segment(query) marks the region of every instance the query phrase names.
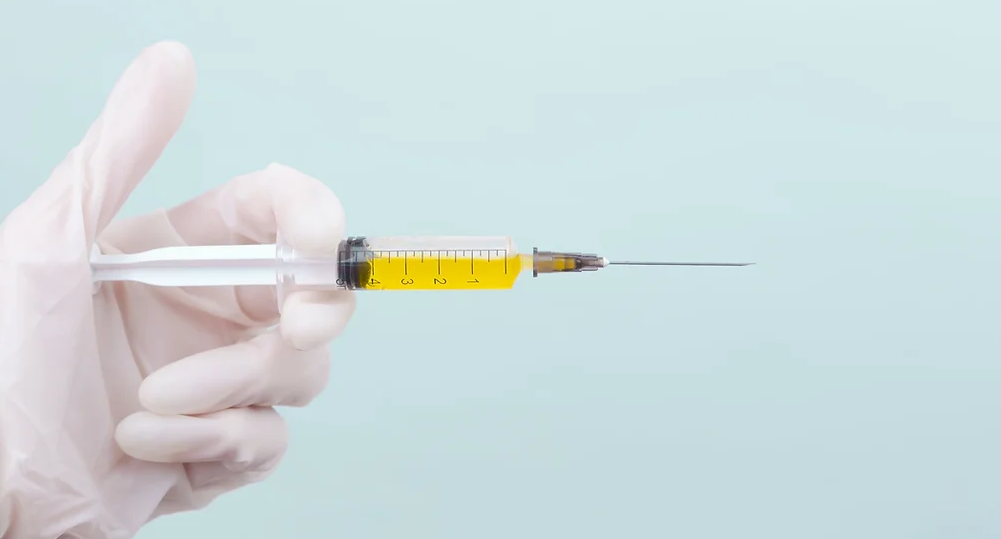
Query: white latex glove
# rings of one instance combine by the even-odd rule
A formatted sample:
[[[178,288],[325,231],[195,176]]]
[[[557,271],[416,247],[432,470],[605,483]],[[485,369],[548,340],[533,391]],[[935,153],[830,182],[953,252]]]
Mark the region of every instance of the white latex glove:
[[[130,283],[103,284],[95,294],[90,279],[89,256],[96,241],[104,253],[126,253],[166,246],[274,242],[277,229],[292,246],[316,255],[332,253],[343,233],[343,209],[335,196],[319,182],[289,168],[275,165],[233,180],[221,188],[168,211],[111,222],[130,193],[145,176],[181,124],[193,96],[196,71],[189,51],[178,43],[161,43],[146,50],[132,63],[114,89],[100,118],[44,185],[0,225],[0,515],[0,534],[4,539],[131,538],[141,526],[158,515],[200,508],[222,493],[265,478],[276,468],[286,448],[288,430],[272,406],[304,406],[326,386],[329,366],[328,344],[344,327],[355,307],[351,293],[298,292],[287,297],[280,320],[273,287],[165,289]]]

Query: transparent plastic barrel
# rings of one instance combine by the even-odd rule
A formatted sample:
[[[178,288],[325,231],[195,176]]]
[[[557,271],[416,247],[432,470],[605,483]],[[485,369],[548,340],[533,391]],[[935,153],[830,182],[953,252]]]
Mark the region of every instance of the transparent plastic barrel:
[[[288,294],[295,290],[374,289],[402,290],[409,286],[420,289],[455,286],[456,266],[468,260],[473,276],[478,268],[482,275],[500,272],[502,264],[512,261],[510,272],[520,271],[521,267],[514,263],[519,255],[512,238],[508,236],[358,236],[343,239],[337,252],[325,257],[309,256],[290,246],[279,237],[276,246],[276,255],[278,263],[277,286],[279,306],[283,305]],[[370,284],[374,282],[382,284],[378,276],[367,276],[363,283],[351,271],[360,267],[371,269],[377,267],[391,274],[392,282],[387,281],[382,287]]]

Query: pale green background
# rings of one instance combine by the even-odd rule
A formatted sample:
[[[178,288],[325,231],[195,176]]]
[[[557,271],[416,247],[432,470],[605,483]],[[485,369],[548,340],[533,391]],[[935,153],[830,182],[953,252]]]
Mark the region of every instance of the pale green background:
[[[352,234],[511,233],[521,246],[598,251],[616,257],[758,261],[754,269],[624,270],[525,281],[510,294],[365,294],[348,332],[334,344],[335,368],[330,389],[311,408],[287,412],[294,443],[279,472],[267,482],[222,498],[205,511],[158,520],[139,535],[143,539],[188,537],[513,538],[997,538],[1001,532],[1001,311],[998,202],[1001,198],[1001,4],[995,1],[731,0],[280,1],[192,0],[167,2],[2,0],[0,7],[0,189],[4,213],[26,197],[85,131],[121,70],[142,47],[165,37],[187,42],[200,64],[200,86],[189,121],[125,210],[130,214],[175,204],[235,176],[278,160],[324,180],[343,198]]]

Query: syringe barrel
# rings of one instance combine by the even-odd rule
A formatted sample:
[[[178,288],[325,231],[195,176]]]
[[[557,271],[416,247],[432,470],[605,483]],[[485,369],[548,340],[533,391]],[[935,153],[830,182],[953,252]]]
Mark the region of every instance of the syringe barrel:
[[[512,238],[505,236],[375,236],[371,237],[350,237],[342,241],[336,252],[324,257],[306,256],[278,238],[276,251],[279,269],[277,279],[279,301],[284,303],[284,296],[293,289],[358,289],[405,290],[499,288],[510,288],[521,269],[520,258]]]

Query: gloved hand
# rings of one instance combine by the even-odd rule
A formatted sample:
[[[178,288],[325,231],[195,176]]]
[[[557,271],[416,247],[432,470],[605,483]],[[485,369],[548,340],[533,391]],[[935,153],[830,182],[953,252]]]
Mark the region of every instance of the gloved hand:
[[[130,283],[105,283],[95,292],[90,279],[89,257],[95,241],[105,253],[130,253],[163,246],[274,242],[277,229],[291,246],[321,256],[334,251],[344,230],[342,207],[335,196],[319,182],[289,168],[276,165],[232,180],[226,185],[168,211],[111,222],[127,197],[150,169],[180,125],[192,99],[195,77],[192,56],[180,43],[161,43],[146,50],[132,63],[114,89],[100,118],[44,185],[0,224],[0,455],[0,535],[6,539],[112,539],[132,537],[141,526],[158,515],[201,508],[222,493],[265,478],[276,468],[287,445],[287,429],[273,406],[304,406],[325,387],[329,368],[328,343],[340,333],[354,310],[353,296],[347,292],[296,292],[288,297],[279,316],[273,287],[165,289]]]

